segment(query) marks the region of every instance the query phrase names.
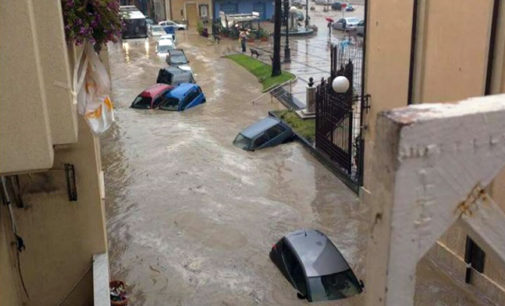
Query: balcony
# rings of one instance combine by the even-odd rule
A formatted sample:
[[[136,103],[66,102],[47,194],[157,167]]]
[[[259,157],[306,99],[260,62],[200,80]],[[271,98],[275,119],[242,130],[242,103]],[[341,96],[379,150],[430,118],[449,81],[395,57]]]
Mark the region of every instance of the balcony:
[[[0,174],[27,172],[52,168],[54,155],[54,145],[73,143],[77,142],[77,117],[71,89],[71,62],[68,57],[74,54],[69,53],[65,39],[60,0],[39,1],[30,0],[0,1],[0,36],[8,39],[8,43],[0,44],[0,121]]]

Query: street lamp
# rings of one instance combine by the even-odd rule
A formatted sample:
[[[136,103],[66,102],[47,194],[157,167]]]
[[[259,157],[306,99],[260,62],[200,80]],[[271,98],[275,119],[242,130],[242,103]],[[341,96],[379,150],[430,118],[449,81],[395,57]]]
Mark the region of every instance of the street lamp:
[[[332,87],[335,92],[341,94],[345,93],[349,90],[350,84],[349,80],[344,76],[337,76],[332,82]]]
[[[290,14],[289,11],[290,11],[289,4],[289,0],[284,0],[284,14],[286,29],[285,33],[286,37],[286,41],[284,53],[285,54],[284,59],[284,63],[289,63],[291,62],[290,57],[289,38],[289,19],[288,21],[289,15]]]

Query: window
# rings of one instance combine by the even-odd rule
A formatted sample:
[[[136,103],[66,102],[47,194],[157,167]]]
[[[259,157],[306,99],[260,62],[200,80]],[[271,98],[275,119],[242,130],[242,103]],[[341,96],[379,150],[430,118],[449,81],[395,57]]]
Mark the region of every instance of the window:
[[[307,295],[307,291],[306,286],[304,273],[302,268],[296,257],[286,244],[283,249],[282,256],[288,272],[292,280],[294,286],[305,296]]]
[[[361,287],[352,270],[349,269],[343,272],[317,277],[310,277],[309,281],[311,293],[311,298],[313,302],[318,301],[332,300],[346,298],[358,294],[362,291]]]
[[[472,268],[481,273],[485,272],[484,271],[485,256],[486,256],[485,252],[469,237],[467,236],[466,242],[465,255],[465,261],[468,265],[466,270],[465,281],[466,283],[470,283],[471,281]]]
[[[202,18],[207,18],[208,16],[208,5],[206,4],[204,4],[199,6],[200,16]]]
[[[167,110],[176,111],[178,110],[179,100],[176,98],[170,97],[166,97],[160,104],[160,109]]]
[[[250,139],[249,139],[245,137],[241,134],[237,135],[237,136],[233,142],[234,145],[242,149],[248,149],[250,144]]]
[[[198,95],[198,94],[195,89],[192,89],[187,95],[184,99],[182,103],[182,109],[184,110],[188,104],[190,104]]]
[[[266,143],[269,139],[269,138],[265,133],[255,139],[254,144],[254,148],[257,148],[261,146]]]
[[[134,108],[147,109],[151,108],[151,98],[149,97],[145,97],[139,96],[133,101],[132,106]]]
[[[280,135],[281,133],[285,131],[285,129],[279,124],[276,125],[266,131],[267,136],[271,139],[272,139]]]

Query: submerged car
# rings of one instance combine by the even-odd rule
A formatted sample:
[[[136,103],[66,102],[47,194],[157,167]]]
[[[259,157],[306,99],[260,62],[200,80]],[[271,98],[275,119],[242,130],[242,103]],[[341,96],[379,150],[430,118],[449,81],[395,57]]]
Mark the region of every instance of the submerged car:
[[[267,117],[251,125],[238,134],[233,142],[234,145],[244,150],[251,151],[277,145],[293,139],[294,134],[291,128],[278,119],[273,117]]]
[[[159,39],[162,36],[167,34],[163,28],[163,27],[156,25],[152,25],[149,29],[149,33],[151,37],[155,39]]]
[[[164,98],[164,94],[168,92],[173,89],[173,87],[165,84],[156,84],[146,89],[140,94],[134,100],[131,105],[131,108],[144,109],[152,109],[157,107]]]
[[[159,104],[159,109],[173,111],[183,111],[198,105],[206,102],[206,99],[201,89],[198,85],[190,83],[183,83],[178,86],[164,94],[162,100]]]
[[[169,51],[169,53],[166,57],[166,63],[171,66],[175,66],[183,70],[190,71],[192,71],[190,66],[188,65],[189,61],[185,55],[184,51],[181,49],[174,49]]]
[[[364,286],[362,281],[357,279],[354,273],[342,255],[328,237],[319,231],[315,230],[298,230],[285,236],[273,246],[270,253],[270,257],[273,262],[292,285],[298,291],[297,296],[301,299],[306,299],[310,302],[333,300],[341,299],[353,296],[359,294],[363,291]]]
[[[164,40],[159,40],[156,46],[156,52],[158,56],[162,57],[166,57],[169,53],[171,50],[175,49],[175,46],[173,41],[168,39]]]
[[[156,83],[162,83],[174,86],[176,86],[182,83],[195,83],[195,80],[191,71],[183,70],[177,67],[171,66],[160,69],[157,78]]]

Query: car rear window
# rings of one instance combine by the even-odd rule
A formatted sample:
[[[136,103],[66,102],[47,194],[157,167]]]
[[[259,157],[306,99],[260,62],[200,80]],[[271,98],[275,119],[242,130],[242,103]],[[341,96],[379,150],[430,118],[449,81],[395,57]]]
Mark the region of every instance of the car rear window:
[[[174,111],[178,110],[179,103],[179,99],[172,97],[164,97],[161,103],[159,108],[165,110],[170,110]]]
[[[151,98],[149,97],[136,96],[138,97],[133,101],[132,106],[132,107],[137,108],[143,108],[147,109],[151,107]]]
[[[346,271],[319,277],[309,277],[309,285],[312,302],[341,299],[353,296],[357,294],[361,293],[362,289],[353,273],[351,269],[346,270]]]
[[[239,134],[235,139],[233,142],[234,145],[242,149],[248,149],[250,144],[251,140],[245,137],[241,134]]]

